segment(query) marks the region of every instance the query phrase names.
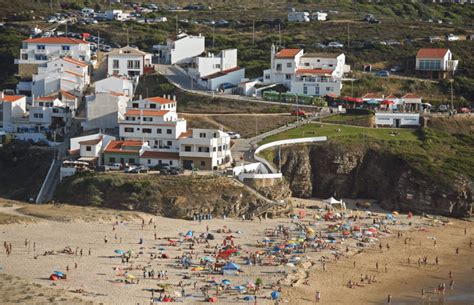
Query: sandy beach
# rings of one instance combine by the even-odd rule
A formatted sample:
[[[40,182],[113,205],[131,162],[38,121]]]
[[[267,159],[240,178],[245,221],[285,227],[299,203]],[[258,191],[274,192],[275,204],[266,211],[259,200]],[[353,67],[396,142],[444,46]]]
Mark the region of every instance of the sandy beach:
[[[352,237],[360,233],[352,231],[358,228],[363,232],[391,212],[375,209],[376,214],[368,217],[366,212],[344,211],[346,217],[358,215],[355,219],[343,218],[324,221],[321,217],[327,211],[316,209],[322,203],[315,200],[295,200],[294,203],[307,206],[295,209],[305,215],[302,219],[279,218],[248,221],[239,219],[213,219],[200,222],[170,219],[146,214],[72,207],[63,208],[27,209],[20,205],[10,203],[0,208],[0,213],[5,216],[21,217],[21,221],[0,225],[0,275],[0,298],[7,304],[24,303],[25,297],[31,300],[28,304],[80,304],[86,302],[109,304],[150,304],[153,289],[156,304],[160,295],[189,304],[202,303],[206,296],[216,297],[219,304],[250,304],[255,294],[258,304],[276,304],[271,298],[271,292],[282,291],[278,303],[299,304],[313,304],[318,290],[323,304],[386,304],[388,294],[392,295],[392,304],[422,304],[422,300],[436,302],[443,297],[447,304],[473,304],[467,292],[473,291],[474,248],[468,246],[474,232],[473,223],[457,220],[441,221],[417,216],[397,215],[394,221],[381,223],[374,236],[363,242]],[[239,275],[224,275],[220,272],[207,272],[209,264],[203,263],[203,259],[223,252],[223,242],[226,238],[234,244],[236,253],[225,259],[217,260],[224,264],[231,261],[241,266]],[[271,252],[275,245],[296,244],[303,227],[314,230],[315,237],[305,246],[286,247],[281,251]],[[342,224],[351,225],[351,236],[333,230]],[[67,273],[67,279],[52,281],[49,276],[56,271]],[[289,236],[284,237],[280,234],[269,236],[279,227],[288,228]],[[448,286],[443,296],[433,290],[443,283]],[[260,253],[257,264],[248,264],[255,253]],[[259,277],[263,284],[256,292],[253,286]],[[209,231],[214,239],[205,242],[201,239]],[[3,243],[12,245],[11,255],[7,255]],[[187,269],[181,263],[187,254],[190,265]],[[129,262],[124,261],[123,253],[130,253]],[[418,266],[418,260],[426,257],[427,261]],[[452,290],[450,286],[450,270],[454,282]],[[468,298],[467,302],[455,300],[460,297]],[[8,289],[20,285],[26,289]],[[421,296],[421,289],[425,289],[425,297]],[[167,274],[159,278],[160,271]],[[187,237],[190,230],[193,238]]]

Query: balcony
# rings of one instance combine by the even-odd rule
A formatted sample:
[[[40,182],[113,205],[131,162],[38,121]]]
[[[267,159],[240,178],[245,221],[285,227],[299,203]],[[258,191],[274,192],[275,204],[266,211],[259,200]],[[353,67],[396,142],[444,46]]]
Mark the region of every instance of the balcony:
[[[180,153],[180,157],[196,157],[209,158],[212,156],[212,152],[206,152],[186,151],[180,150],[179,155]]]
[[[447,63],[447,70],[450,71],[455,71],[457,68],[459,61],[457,60],[449,60]]]
[[[34,52],[35,55],[48,55],[50,53],[48,49],[35,49]]]

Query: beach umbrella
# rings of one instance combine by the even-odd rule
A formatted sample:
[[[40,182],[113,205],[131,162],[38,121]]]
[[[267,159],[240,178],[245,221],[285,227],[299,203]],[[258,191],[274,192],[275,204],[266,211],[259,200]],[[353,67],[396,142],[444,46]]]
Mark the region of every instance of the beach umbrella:
[[[391,213],[395,216],[398,216],[400,214],[396,211],[394,211]]]
[[[277,291],[273,291],[272,290],[271,295],[272,300],[276,300],[279,299],[280,295],[281,294]]]
[[[127,279],[134,279],[137,277],[133,276],[135,275],[129,274],[127,275]]]
[[[64,273],[59,271],[54,271],[53,274],[57,275],[59,277],[64,277]]]
[[[225,285],[230,285],[231,283],[231,281],[227,279],[223,279],[225,280],[222,280],[222,284]]]
[[[116,252],[114,253],[121,255],[122,255],[126,252],[123,250],[118,249],[113,251]]]
[[[211,257],[207,256],[203,258],[204,261],[211,262],[215,262],[215,259]]]
[[[193,232],[194,231],[190,230],[186,233],[186,236],[191,236],[192,237],[193,236]]]
[[[367,104],[372,105],[378,105],[379,103],[379,101],[375,100],[370,100],[366,102]]]
[[[395,103],[393,101],[389,100],[384,100],[383,99],[382,104],[387,105],[392,105]]]
[[[237,290],[241,290],[239,291],[245,290],[245,287],[243,285],[240,285],[232,287]]]

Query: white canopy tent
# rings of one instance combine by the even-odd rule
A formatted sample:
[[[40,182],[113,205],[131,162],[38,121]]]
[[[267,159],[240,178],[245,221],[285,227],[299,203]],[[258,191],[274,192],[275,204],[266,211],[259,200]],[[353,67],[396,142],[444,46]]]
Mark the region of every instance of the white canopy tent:
[[[346,205],[342,200],[338,200],[333,197],[331,197],[322,201],[332,207],[338,207],[342,209],[346,209]]]

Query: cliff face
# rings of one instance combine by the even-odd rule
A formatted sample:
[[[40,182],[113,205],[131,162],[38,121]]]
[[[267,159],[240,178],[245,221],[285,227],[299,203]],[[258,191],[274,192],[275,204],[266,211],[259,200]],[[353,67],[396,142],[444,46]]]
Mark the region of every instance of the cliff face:
[[[299,197],[312,197],[328,198],[336,193],[336,197],[353,198],[372,198],[378,200],[383,207],[390,210],[395,210],[430,213],[456,217],[465,217],[471,215],[474,185],[473,181],[461,175],[447,183],[441,179],[423,174],[411,167],[409,163],[399,157],[376,146],[367,147],[336,143],[286,148],[282,150],[282,172],[288,180],[293,194]]]

